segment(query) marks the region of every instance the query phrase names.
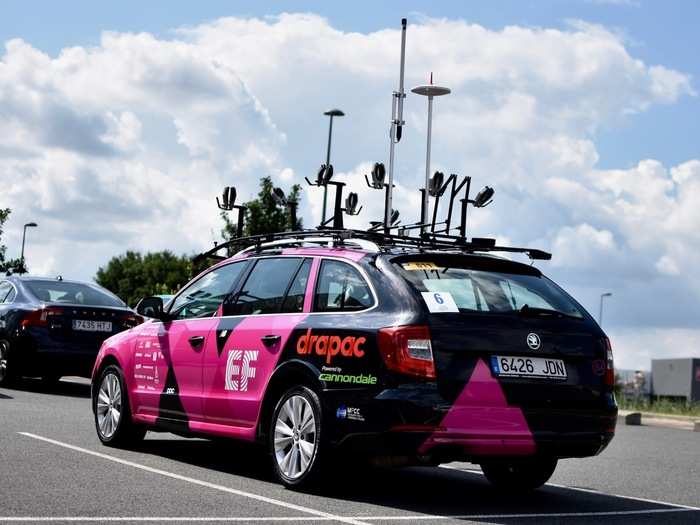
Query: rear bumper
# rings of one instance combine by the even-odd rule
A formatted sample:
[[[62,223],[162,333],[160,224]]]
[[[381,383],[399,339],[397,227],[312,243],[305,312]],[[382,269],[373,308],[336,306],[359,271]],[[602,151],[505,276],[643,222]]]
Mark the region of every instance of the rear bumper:
[[[22,374],[29,376],[35,375],[39,376],[47,374],[63,376],[68,375],[73,375],[85,377],[90,377],[95,360],[99,350],[99,345],[93,346],[73,346],[69,344],[42,344],[29,337],[23,337],[18,340],[17,349],[18,347],[19,367]]]
[[[602,452],[614,437],[614,433],[562,433],[555,435],[547,434],[507,438],[472,436],[467,433],[457,434],[439,431],[435,432],[392,431],[380,433],[350,434],[337,445],[342,450],[369,456],[381,457],[385,456],[410,458],[434,464],[456,461],[466,461],[478,463],[484,458],[530,456],[542,456],[558,458],[578,458],[594,456]]]
[[[617,408],[612,397],[600,401],[604,406],[593,407],[523,408],[515,406],[479,406],[478,398],[470,405],[450,405],[423,385],[409,395],[410,389],[385,390],[375,396],[345,391],[339,396],[326,397],[328,417],[334,420],[335,442],[341,447],[371,455],[425,457],[436,463],[458,460],[474,461],[484,457],[543,455],[560,458],[593,456],[600,453],[613,438],[617,416]],[[338,411],[336,407],[345,405],[354,408],[361,420],[351,420],[337,416],[349,413],[349,409]]]

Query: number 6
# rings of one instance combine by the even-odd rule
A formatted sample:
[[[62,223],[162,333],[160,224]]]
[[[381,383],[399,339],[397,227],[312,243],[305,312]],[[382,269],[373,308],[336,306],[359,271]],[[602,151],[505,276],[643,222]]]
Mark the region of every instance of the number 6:
[[[444,304],[444,300],[442,298],[439,293],[435,293],[434,296],[436,303],[440,304]]]

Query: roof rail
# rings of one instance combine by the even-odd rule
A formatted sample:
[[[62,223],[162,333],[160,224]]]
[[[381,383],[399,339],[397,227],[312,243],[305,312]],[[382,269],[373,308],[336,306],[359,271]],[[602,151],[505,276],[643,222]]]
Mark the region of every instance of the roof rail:
[[[237,256],[252,251],[263,251],[261,250],[281,247],[309,247],[309,245],[325,246],[329,247],[338,246],[340,243],[334,241],[332,237],[328,236],[321,236],[317,237],[279,239],[258,245],[250,246],[239,251],[233,256]],[[372,252],[379,252],[380,248],[376,243],[365,239],[353,238],[349,238],[342,241],[342,246],[353,247]]]
[[[312,244],[336,247],[343,246],[363,249],[374,252],[384,251],[389,252],[396,249],[405,249],[409,248],[434,251],[455,251],[464,253],[485,252],[500,252],[523,253],[533,260],[551,260],[551,254],[542,250],[529,248],[501,246],[496,245],[495,239],[485,238],[473,238],[468,243],[461,237],[435,233],[426,233],[418,237],[389,234],[381,232],[346,229],[321,229],[293,231],[234,238],[194,257],[194,263],[211,258],[225,260],[225,256],[217,255],[220,250],[227,249],[227,255],[233,252],[237,254],[261,251],[282,246],[300,246]]]

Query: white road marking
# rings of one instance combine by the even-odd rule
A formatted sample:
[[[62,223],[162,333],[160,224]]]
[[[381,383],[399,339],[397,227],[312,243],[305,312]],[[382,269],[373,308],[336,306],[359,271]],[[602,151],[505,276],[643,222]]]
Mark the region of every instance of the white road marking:
[[[298,522],[308,521],[321,522],[333,521],[355,525],[369,525],[368,521],[393,521],[464,520],[593,517],[639,515],[700,511],[700,508],[648,499],[600,492],[595,490],[548,483],[548,486],[582,492],[666,506],[671,508],[638,510],[542,513],[490,514],[434,515],[424,514],[375,516],[340,516],[249,492],[239,490],[158,469],[27,432],[18,432],[22,435],[69,449],[153,473],[201,486],[279,506],[312,515],[300,517],[274,516],[268,517],[130,517],[126,516],[100,517],[79,516],[75,517],[36,517],[14,516],[0,517],[0,522],[168,522]],[[441,467],[483,475],[478,471],[445,465]]]
[[[331,521],[336,521],[353,525],[370,525],[356,519],[343,517],[311,508],[256,494],[204,481],[144,465],[131,461],[87,449],[49,438],[26,432],[18,432],[22,435],[72,450],[104,459],[152,473],[235,495],[244,497],[285,508],[305,513]]]
[[[605,496],[623,499],[673,507],[680,509],[695,511],[700,511],[700,507],[696,507],[682,504],[673,503],[650,499],[604,492],[591,489],[570,486],[552,483],[546,483],[547,486],[588,493],[600,496]],[[447,465],[441,465],[440,468],[444,468],[461,471],[483,476],[483,473],[479,471]],[[661,511],[665,509],[657,509]]]
[[[451,519],[466,520],[541,518],[594,517],[637,515],[671,513],[693,512],[693,509],[677,508],[636,510],[624,511],[603,511],[558,513],[486,514],[440,515],[400,515],[378,516],[343,516],[342,519],[376,521],[406,521],[447,520]],[[265,522],[315,522],[338,521],[334,518],[316,516],[290,517],[270,516],[272,517],[0,517],[0,522],[144,522]]]

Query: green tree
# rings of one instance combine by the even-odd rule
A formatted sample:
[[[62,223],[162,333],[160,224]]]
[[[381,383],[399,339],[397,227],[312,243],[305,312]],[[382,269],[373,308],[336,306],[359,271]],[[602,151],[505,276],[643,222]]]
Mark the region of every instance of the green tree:
[[[192,260],[187,256],[178,256],[168,251],[148,253],[144,255],[134,251],[128,251],[124,254],[112,258],[105,266],[98,269],[95,279],[97,283],[113,292],[132,307],[143,297],[162,294],[173,294],[191,279],[193,271]]]
[[[246,236],[281,232],[292,229],[302,229],[302,220],[297,217],[296,224],[292,227],[290,214],[288,208],[279,206],[275,202],[271,194],[273,187],[272,178],[263,176],[260,181],[260,190],[256,198],[244,204],[246,208],[243,234]],[[222,212],[221,215],[224,222],[222,233],[224,240],[229,240],[235,236],[237,212]],[[287,201],[299,204],[301,187],[296,183],[287,194]]]
[[[3,227],[11,212],[9,208],[0,209],[0,273],[22,273],[24,270],[21,259],[12,259],[10,260],[6,259],[6,247],[2,242]]]

